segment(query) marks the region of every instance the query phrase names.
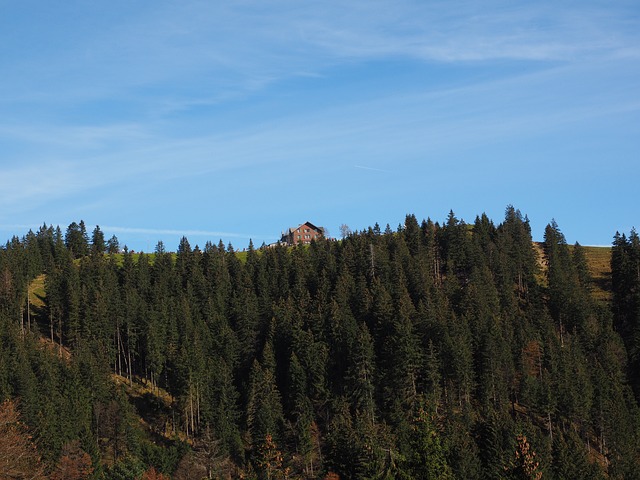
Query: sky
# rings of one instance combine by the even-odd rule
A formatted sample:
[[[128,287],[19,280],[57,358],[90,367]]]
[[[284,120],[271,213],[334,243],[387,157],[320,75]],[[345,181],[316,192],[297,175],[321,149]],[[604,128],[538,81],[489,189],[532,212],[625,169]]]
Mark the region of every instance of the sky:
[[[410,214],[443,222],[451,210],[468,224],[484,212],[497,224],[503,220],[505,208],[511,204],[530,219],[534,240],[542,240],[545,226],[554,218],[570,244],[610,245],[615,232],[640,228],[640,3],[633,1],[352,1],[191,1],[0,0],[0,242],[45,224],[63,228],[84,219],[90,233],[95,226],[135,251],[153,251],[159,240],[171,251],[185,235],[192,246],[223,240],[238,249],[275,241],[286,228],[310,221],[338,237],[342,223],[357,231],[377,223],[395,228]]]

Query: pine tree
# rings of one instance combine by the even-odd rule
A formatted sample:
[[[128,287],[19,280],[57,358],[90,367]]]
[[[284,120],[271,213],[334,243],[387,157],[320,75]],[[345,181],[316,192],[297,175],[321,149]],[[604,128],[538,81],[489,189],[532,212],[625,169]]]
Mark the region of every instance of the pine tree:
[[[118,238],[114,235],[107,241],[106,245],[107,253],[113,255],[111,254],[116,254],[120,253],[120,246]]]
[[[436,479],[442,480],[455,478],[447,460],[447,452],[440,435],[433,421],[432,415],[426,410],[424,406],[419,406],[411,423],[410,444],[410,449],[407,454],[405,467],[411,477],[409,478],[423,479],[427,480]]]
[[[276,382],[274,368],[264,367],[255,359],[251,370],[249,395],[248,397],[246,419],[248,433],[254,447],[260,445],[269,435],[276,439],[281,438],[283,415],[281,397]]]
[[[288,410],[293,426],[296,449],[305,460],[305,465],[313,461],[310,457],[313,450],[313,443],[311,428],[313,421],[313,407],[311,402],[307,395],[307,384],[305,372],[296,355],[293,351],[289,362],[288,381],[288,397],[289,401]]]
[[[93,229],[91,244],[91,253],[94,255],[103,255],[106,250],[106,246],[104,234],[100,229],[100,228],[97,224],[94,230]]]
[[[89,251],[89,242],[84,221],[81,220],[80,224],[73,222],[68,226],[65,237],[65,244],[67,248],[72,254],[74,258],[79,258],[87,255]]]
[[[348,360],[348,367],[346,373],[346,378],[347,384],[346,391],[351,399],[353,409],[372,424],[375,422],[376,408],[374,400],[374,381],[375,365],[372,338],[365,324],[361,324],[359,328],[355,342],[352,346]]]
[[[422,354],[419,340],[416,334],[414,325],[416,313],[409,297],[405,294],[399,301],[397,308],[390,335],[386,340],[385,363],[387,377],[385,383],[386,390],[385,395],[388,410],[394,418],[393,422],[401,422],[407,419],[417,398],[420,380],[419,375],[422,363]]]
[[[615,324],[625,344],[630,365],[630,378],[637,398],[640,398],[640,347],[640,238],[633,228],[628,238],[623,234],[616,233],[613,243],[611,261],[613,299],[612,304]]]

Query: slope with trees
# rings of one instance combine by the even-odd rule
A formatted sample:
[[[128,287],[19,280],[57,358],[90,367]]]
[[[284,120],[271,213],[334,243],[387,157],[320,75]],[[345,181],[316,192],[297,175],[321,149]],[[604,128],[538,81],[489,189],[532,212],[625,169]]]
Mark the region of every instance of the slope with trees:
[[[484,214],[469,225],[451,213],[443,224],[409,215],[397,229],[375,227],[345,235],[341,241],[321,240],[306,246],[249,249],[241,260],[230,245],[207,243],[202,250],[183,237],[174,255],[159,243],[154,254],[117,253],[118,239],[107,241],[97,226],[89,240],[84,222],[70,225],[66,233],[48,226],[13,239],[0,250],[0,397],[23,418],[38,454],[33,474],[98,478],[329,478],[634,478],[638,471],[640,422],[637,399],[638,383],[638,242],[636,233],[615,236],[612,258],[612,304],[595,299],[584,248],[569,246],[555,221],[547,226],[543,245],[544,267],[540,265],[527,218],[510,206],[498,226]],[[45,302],[30,319],[29,283],[45,273]]]

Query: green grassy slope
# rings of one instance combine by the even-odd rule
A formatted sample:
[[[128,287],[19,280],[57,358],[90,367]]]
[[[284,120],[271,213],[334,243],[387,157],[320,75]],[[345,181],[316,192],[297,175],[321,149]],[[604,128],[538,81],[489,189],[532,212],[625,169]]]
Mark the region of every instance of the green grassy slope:
[[[593,294],[596,299],[604,301],[611,301],[611,268],[610,264],[611,258],[611,247],[583,247],[585,252],[590,272],[593,278]]]

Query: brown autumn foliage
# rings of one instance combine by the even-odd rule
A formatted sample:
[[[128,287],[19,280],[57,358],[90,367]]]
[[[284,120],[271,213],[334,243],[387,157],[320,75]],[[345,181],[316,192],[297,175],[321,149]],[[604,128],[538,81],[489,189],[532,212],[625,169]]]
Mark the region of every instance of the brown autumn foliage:
[[[264,473],[268,480],[275,479],[285,479],[289,478],[290,470],[288,467],[283,467],[284,458],[282,453],[278,448],[271,434],[267,434],[264,441],[258,450],[259,457],[258,466]]]
[[[76,440],[64,445],[61,457],[55,469],[50,476],[50,480],[85,480],[93,473],[93,469],[91,457],[81,448],[79,441]]]
[[[8,400],[0,404],[0,479],[26,479],[35,480],[44,479],[44,466],[26,426],[20,420],[20,415],[13,401]]]
[[[539,468],[541,463],[536,458],[536,453],[532,448],[525,435],[519,434],[516,439],[517,443],[515,454],[515,461],[511,472],[518,478],[524,478],[534,480],[541,480],[542,476],[542,472]]]
[[[161,473],[156,471],[154,467],[152,467],[146,471],[142,476],[142,480],[171,480],[166,476]]]

